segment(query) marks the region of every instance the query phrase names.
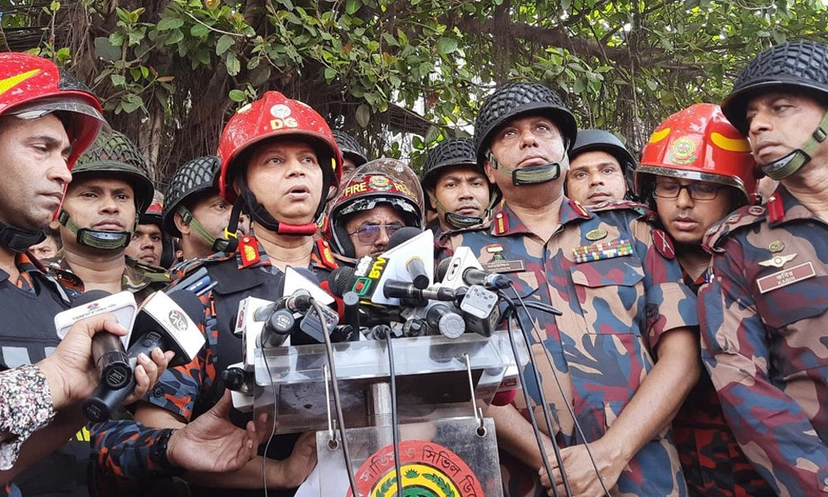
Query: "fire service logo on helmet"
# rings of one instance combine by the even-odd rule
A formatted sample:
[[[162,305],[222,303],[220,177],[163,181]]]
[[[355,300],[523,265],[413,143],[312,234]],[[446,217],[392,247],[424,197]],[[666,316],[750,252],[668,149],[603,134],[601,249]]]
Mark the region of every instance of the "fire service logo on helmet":
[[[681,137],[672,143],[670,151],[670,155],[674,163],[682,165],[694,162],[696,158],[695,152],[697,147],[695,142],[691,139],[686,137]]]
[[[400,464],[402,481],[403,495],[411,495],[441,497],[484,497],[483,489],[477,477],[463,460],[456,454],[447,448],[435,443],[416,440],[407,440],[399,442]],[[365,461],[356,473],[359,494],[375,497],[396,497],[398,484],[394,465],[393,444],[380,449]],[[347,496],[352,497],[352,493],[349,489]]]
[[[273,117],[282,119],[290,115],[291,111],[290,107],[284,104],[276,104],[271,107],[270,112]]]
[[[373,189],[379,191],[386,191],[390,189],[392,185],[390,181],[387,177],[381,176],[372,176],[369,180],[369,186]]]

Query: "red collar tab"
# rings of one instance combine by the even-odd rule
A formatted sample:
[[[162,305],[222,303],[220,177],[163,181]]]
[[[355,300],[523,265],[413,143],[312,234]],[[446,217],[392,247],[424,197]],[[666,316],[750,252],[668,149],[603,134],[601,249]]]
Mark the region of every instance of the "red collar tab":
[[[570,206],[580,217],[585,218],[589,218],[590,216],[589,211],[582,205],[576,200],[570,199],[569,202]]]
[[[675,259],[676,255],[672,241],[669,236],[664,230],[656,229],[652,231],[653,244],[658,253],[662,255],[666,259],[670,260]]]
[[[767,203],[767,207],[768,217],[770,223],[775,223],[782,220],[784,217],[784,204],[780,195],[774,193],[769,199]]]
[[[320,259],[320,263],[325,267],[329,269],[337,269],[338,265],[331,250],[328,242],[320,239],[316,241],[317,250],[319,254]]]
[[[495,215],[495,234],[500,235],[506,233],[509,229],[509,225],[508,218],[502,210]]]
[[[255,265],[261,261],[261,255],[258,246],[257,240],[252,236],[247,235],[242,237],[239,243],[238,250],[241,257],[242,268],[246,268]]]

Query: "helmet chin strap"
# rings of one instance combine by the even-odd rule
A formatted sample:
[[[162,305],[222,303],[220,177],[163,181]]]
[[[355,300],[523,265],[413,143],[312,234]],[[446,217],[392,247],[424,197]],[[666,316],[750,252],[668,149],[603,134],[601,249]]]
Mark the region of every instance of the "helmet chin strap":
[[[438,213],[443,212],[442,216],[445,223],[455,229],[462,229],[477,225],[483,222],[484,218],[471,216],[464,216],[447,210],[432,193],[428,193],[430,200],[437,210]],[[491,204],[487,208],[487,213],[491,208]]]
[[[61,209],[58,219],[61,225],[65,226],[72,234],[76,235],[77,244],[101,250],[113,250],[122,249],[128,246],[132,237],[132,231],[104,231],[85,228],[79,228],[71,219],[69,214],[65,209]]]
[[[42,230],[35,232],[0,223],[0,244],[12,251],[16,253],[22,253],[27,251],[29,247],[43,241],[46,237]]]
[[[248,208],[251,218],[258,224],[268,230],[282,235],[297,236],[310,236],[315,234],[318,228],[315,222],[299,225],[289,224],[277,221],[256,198],[247,186],[246,179],[242,176],[240,184],[240,196]]]
[[[813,153],[820,144],[828,138],[828,112],[826,112],[818,126],[803,146],[772,162],[761,166],[762,171],[772,179],[778,181],[787,178],[796,172],[810,161]]]
[[[493,169],[501,169],[510,175],[514,186],[540,184],[555,180],[560,177],[562,166],[568,167],[569,163],[568,156],[565,154],[562,160],[558,162],[553,162],[541,165],[511,169],[501,164],[489,149],[487,153],[487,159],[491,162]]]

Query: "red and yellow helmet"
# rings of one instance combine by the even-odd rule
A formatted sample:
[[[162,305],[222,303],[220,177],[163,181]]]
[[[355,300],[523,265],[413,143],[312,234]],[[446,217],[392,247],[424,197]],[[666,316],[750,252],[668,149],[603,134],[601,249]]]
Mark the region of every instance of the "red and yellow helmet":
[[[642,152],[642,158],[635,174],[635,189],[639,198],[646,199],[650,194],[657,176],[669,176],[718,183],[733,187],[742,192],[746,203],[753,203],[757,188],[756,167],[748,141],[726,118],[718,105],[702,103],[693,105],[665,119],[654,132]]]
[[[237,195],[233,188],[233,178],[246,167],[238,159],[245,156],[244,152],[264,140],[275,138],[289,138],[310,143],[316,151],[318,160],[325,174],[325,186],[322,197],[322,208],[328,191],[328,187],[339,183],[342,167],[342,157],[330,128],[321,115],[305,103],[288,98],[276,91],[269,91],[264,94],[262,98],[242,107],[228,122],[221,135],[217,154],[221,162],[219,189],[222,196],[231,203],[235,202]]]
[[[64,122],[73,147],[67,166],[72,167],[77,159],[94,141],[102,127],[106,124],[99,101],[88,88],[65,72],[60,70],[56,64],[44,58],[25,53],[7,52],[0,54],[0,115],[14,115],[23,119],[35,119],[51,113],[59,113],[67,116],[71,119]]]

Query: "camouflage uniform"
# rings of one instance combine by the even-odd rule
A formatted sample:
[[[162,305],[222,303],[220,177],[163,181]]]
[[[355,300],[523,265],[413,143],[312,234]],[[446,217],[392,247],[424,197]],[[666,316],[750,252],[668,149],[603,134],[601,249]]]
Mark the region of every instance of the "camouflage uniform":
[[[125,255],[125,264],[121,288],[134,294],[139,304],[152,293],[162,289],[170,283],[170,276],[164,268],[153,266]],[[65,259],[64,251],[60,250],[54,258],[43,261],[48,274],[59,281],[73,300],[85,292],[85,284],[78,276],[74,274]]]
[[[828,404],[828,347],[822,326],[828,321],[825,311],[828,307],[826,229],[825,224],[780,186],[767,205],[742,208],[708,231],[704,243],[714,252],[707,285],[700,290],[699,300],[702,340],[702,357],[720,397],[725,415],[747,457],[779,495],[813,495],[828,491]]]
[[[213,280],[220,282],[216,288],[200,297],[206,308],[202,326],[208,343],[190,363],[167,370],[148,394],[146,400],[181,417],[188,422],[211,408],[223,396],[224,388],[218,374],[228,366],[242,360],[241,339],[233,334],[229,327],[239,302],[248,296],[274,300],[282,291],[275,286],[283,285],[282,272],[272,264],[264,249],[253,236],[247,236],[242,239],[243,246],[235,253],[216,253],[205,259],[192,261],[179,267],[175,279],[181,278],[202,266],[206,267]],[[99,463],[107,471],[122,478],[131,479],[143,478],[149,473],[167,472],[165,468],[160,468],[152,460],[152,447],[158,440],[160,430],[149,429],[136,422],[119,422],[92,431],[94,450],[97,454]],[[310,268],[322,281],[335,265],[327,243],[319,239],[315,245]],[[280,443],[273,444],[267,456],[277,459],[287,459],[298,436],[290,435],[280,439]],[[199,488],[196,495],[259,495],[261,490],[251,491]],[[233,411],[230,418],[242,428],[250,418]],[[269,492],[273,495],[292,495],[293,492]]]
[[[517,291],[524,299],[548,303],[564,312],[557,318],[530,308],[531,322],[526,325],[545,331],[543,345],[551,357],[551,364],[534,331],[532,348],[546,386],[545,394],[553,414],[557,441],[563,447],[584,443],[563,403],[569,401],[588,442],[601,438],[636,392],[653,365],[653,353],[662,335],[673,329],[697,325],[694,294],[681,281],[681,274],[670,240],[661,232],[655,232],[641,219],[649,214],[641,205],[624,202],[599,204],[589,211],[574,201],[564,199],[559,213],[561,226],[546,244],[532,235],[505,203],[495,210],[492,220],[478,227],[445,234],[451,241],[441,240],[443,247],[468,246],[475,252],[486,270],[509,273]],[[687,495],[677,454],[666,429],[637,453],[612,490],[614,495]],[[533,470],[523,467],[506,482],[508,496],[525,492],[538,477]],[[525,385],[536,402],[540,400],[535,385]],[[556,376],[561,381],[565,400],[552,379]],[[516,406],[524,412],[526,407],[519,396]],[[536,407],[536,415],[542,420],[542,411]]]

